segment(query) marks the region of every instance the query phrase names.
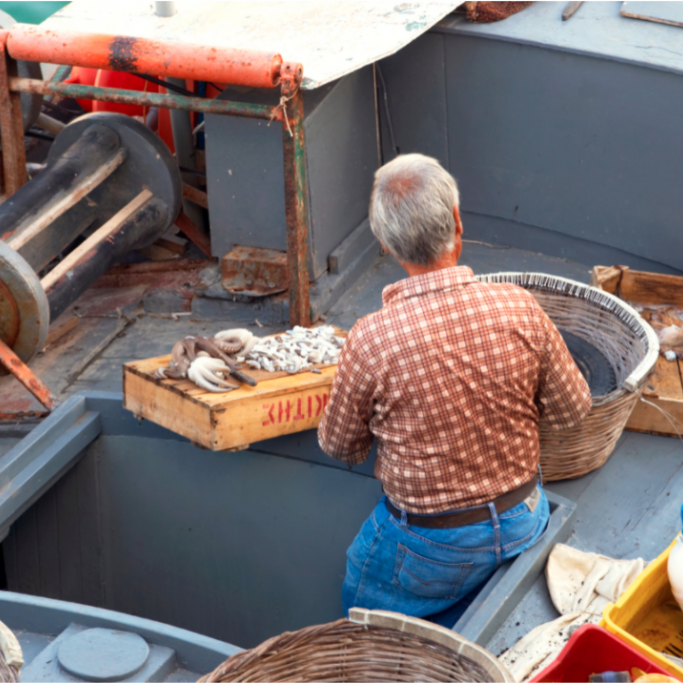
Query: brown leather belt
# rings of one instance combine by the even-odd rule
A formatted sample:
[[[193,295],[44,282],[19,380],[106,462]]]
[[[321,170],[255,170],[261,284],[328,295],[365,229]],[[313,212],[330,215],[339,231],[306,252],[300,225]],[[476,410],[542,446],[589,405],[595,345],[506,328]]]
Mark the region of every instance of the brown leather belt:
[[[407,512],[407,525],[425,528],[456,528],[490,520],[491,516],[488,504],[482,507],[472,508],[461,511],[435,515],[421,515]],[[532,480],[517,489],[506,493],[492,501],[498,514],[502,514],[522,502],[533,492],[537,485],[538,477],[534,476]],[[386,506],[390,513],[397,519],[401,519],[401,510],[395,507],[387,497]]]

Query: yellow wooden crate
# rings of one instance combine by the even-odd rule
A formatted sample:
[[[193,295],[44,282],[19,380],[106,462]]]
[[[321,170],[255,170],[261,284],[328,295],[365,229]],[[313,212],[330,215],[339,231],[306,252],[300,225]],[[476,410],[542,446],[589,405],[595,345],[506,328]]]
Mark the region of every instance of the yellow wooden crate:
[[[664,656],[661,652],[667,652],[680,658],[683,653],[683,612],[674,600],[668,578],[667,564],[673,543],[642,572],[616,602],[605,607],[600,625],[668,671],[675,677],[683,681],[683,669]]]
[[[321,373],[304,372],[294,375],[284,373],[248,372],[260,382],[254,387],[244,385],[228,393],[205,392],[189,380],[154,379],[154,370],[168,365],[170,354],[159,357],[125,364],[123,371],[124,407],[140,418],[147,419],[186,437],[195,444],[211,450],[242,450],[251,443],[317,427],[327,402],[336,366],[317,366]]]

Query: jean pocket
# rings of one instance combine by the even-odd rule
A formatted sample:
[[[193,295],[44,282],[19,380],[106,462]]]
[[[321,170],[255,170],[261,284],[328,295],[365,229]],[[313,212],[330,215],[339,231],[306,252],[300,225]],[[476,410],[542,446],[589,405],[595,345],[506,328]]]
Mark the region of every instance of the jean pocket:
[[[426,598],[450,600],[457,600],[463,584],[472,569],[473,563],[459,563],[455,564],[436,561],[416,554],[399,543],[394,574],[394,583],[412,594]]]

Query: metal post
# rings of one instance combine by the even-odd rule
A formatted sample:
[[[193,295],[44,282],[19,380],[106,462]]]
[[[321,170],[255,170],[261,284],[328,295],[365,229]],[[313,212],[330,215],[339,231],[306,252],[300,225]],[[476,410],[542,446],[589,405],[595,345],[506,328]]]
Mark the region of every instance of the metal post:
[[[0,139],[2,143],[2,152],[5,192],[6,197],[12,196],[26,181],[26,163],[23,124],[20,97],[18,93],[9,92],[9,77],[14,75],[15,65],[6,51],[7,31],[0,31]]]
[[[302,65],[284,63],[281,72],[281,94],[283,142],[287,255],[290,314],[290,325],[310,326],[311,322],[309,291],[308,235],[307,197],[305,159],[304,120],[303,99],[299,88],[302,76]]]
[[[25,386],[38,401],[49,411],[53,409],[57,401],[47,386],[40,380],[33,373],[2,339],[0,339],[0,364],[6,368],[15,378]]]

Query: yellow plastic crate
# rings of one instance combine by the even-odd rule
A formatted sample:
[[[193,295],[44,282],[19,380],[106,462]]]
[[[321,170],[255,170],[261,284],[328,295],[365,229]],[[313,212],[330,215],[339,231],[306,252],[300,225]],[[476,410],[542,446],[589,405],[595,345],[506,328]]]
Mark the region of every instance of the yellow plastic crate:
[[[661,653],[666,652],[683,659],[683,612],[673,598],[668,578],[667,562],[675,541],[638,576],[617,602],[608,604],[603,612],[602,626],[661,666],[678,679],[683,680],[683,668],[674,664]]]

